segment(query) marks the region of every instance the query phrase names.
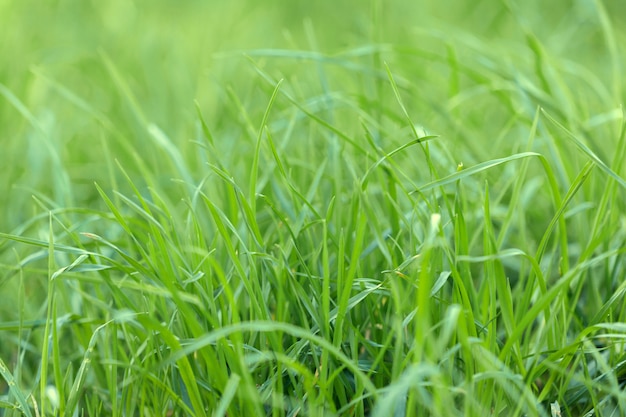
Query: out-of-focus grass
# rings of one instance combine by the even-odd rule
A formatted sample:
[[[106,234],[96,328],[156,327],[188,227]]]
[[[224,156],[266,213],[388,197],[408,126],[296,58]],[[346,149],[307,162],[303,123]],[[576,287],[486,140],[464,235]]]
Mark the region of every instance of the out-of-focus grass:
[[[624,194],[626,145],[623,110],[624,6],[614,1],[494,2],[321,1],[310,4],[274,0],[265,2],[223,1],[0,2],[0,104],[1,164],[0,199],[0,415],[433,415],[617,415],[626,413],[623,393]]]

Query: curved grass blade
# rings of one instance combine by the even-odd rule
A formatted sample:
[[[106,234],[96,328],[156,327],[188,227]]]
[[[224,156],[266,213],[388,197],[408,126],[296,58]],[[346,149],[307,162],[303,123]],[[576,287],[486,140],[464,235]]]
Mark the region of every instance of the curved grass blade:
[[[486,161],[454,173],[438,180],[426,184],[411,192],[412,193],[418,192],[422,193],[435,188],[452,183],[475,174],[505,163],[529,157],[538,157],[542,155],[535,152],[524,152],[516,154],[507,157]]]
[[[21,412],[27,417],[32,417],[31,411],[27,403],[27,397],[17,385],[16,381],[6,365],[0,357],[0,374],[7,383],[9,390],[10,395],[14,396],[19,406]],[[9,404],[12,406],[14,404]]]
[[[596,164],[597,164],[599,168],[612,178],[623,187],[626,188],[626,181],[601,160],[592,150],[579,140],[573,133],[551,116],[543,108],[542,110],[543,115],[552,123],[566,134],[572,142]]]

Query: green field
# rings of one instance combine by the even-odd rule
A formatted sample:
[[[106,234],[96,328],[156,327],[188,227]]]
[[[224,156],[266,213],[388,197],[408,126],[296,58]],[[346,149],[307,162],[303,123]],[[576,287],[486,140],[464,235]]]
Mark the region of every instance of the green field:
[[[615,0],[431,0],[260,1],[132,0],[0,1],[0,416],[291,416],[626,416],[626,157],[626,2]]]

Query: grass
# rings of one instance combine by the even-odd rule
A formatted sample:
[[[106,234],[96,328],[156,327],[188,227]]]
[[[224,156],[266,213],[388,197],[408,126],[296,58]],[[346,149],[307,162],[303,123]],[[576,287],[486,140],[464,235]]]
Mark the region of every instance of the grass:
[[[0,416],[328,416],[613,416],[626,415],[625,368],[626,128],[623,107],[624,7],[613,2],[468,2],[320,1],[306,7],[295,2],[162,2],[0,2],[0,14],[13,18],[0,29],[0,54],[8,58],[0,70],[0,122],[3,162],[0,194]]]

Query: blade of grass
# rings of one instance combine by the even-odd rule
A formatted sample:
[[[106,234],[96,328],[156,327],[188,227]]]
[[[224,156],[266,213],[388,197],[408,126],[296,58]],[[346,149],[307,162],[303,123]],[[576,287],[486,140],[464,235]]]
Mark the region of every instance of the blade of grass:
[[[588,147],[580,140],[568,129],[551,116],[548,112],[542,109],[542,114],[555,126],[565,133],[566,135],[576,146],[580,150],[586,155],[603,171],[610,177],[612,178],[620,185],[624,188],[626,188],[626,181],[622,178],[605,163]]]
[[[313,343],[327,350],[359,379],[369,393],[375,398],[378,396],[378,390],[352,360],[345,355],[329,341],[319,336],[312,334],[309,330],[291,324],[268,321],[250,321],[231,325],[220,328],[206,334],[192,341],[181,349],[174,352],[161,366],[165,366],[179,359],[216,342],[217,340],[228,337],[230,335],[245,332],[271,332],[280,331],[290,335]]]
[[[254,218],[256,215],[256,203],[257,193],[256,189],[257,185],[258,170],[261,146],[264,132],[266,131],[269,118],[270,112],[277,97],[283,80],[281,79],[276,84],[265,110],[258,132],[254,155],[251,168],[250,177],[250,188],[249,197],[251,212]]]
[[[411,192],[412,193],[418,192],[423,193],[432,189],[458,181],[471,176],[475,174],[505,163],[514,161],[520,159],[531,157],[540,157],[541,154],[534,152],[522,152],[502,158],[495,159],[479,163],[471,167],[463,169],[440,179],[431,182],[419,187],[419,189]]]
[[[14,397],[17,402],[18,409],[27,417],[33,417],[33,415],[27,401],[27,397],[24,393],[19,387],[16,381],[6,365],[0,357],[0,375],[7,383],[10,395]],[[15,407],[15,404],[11,403],[7,401],[4,407],[9,408]]]
[[[238,389],[241,378],[239,375],[232,373],[224,390],[224,391],[217,408],[215,410],[212,415],[213,417],[224,416],[228,415],[227,411],[229,406],[236,394]]]

